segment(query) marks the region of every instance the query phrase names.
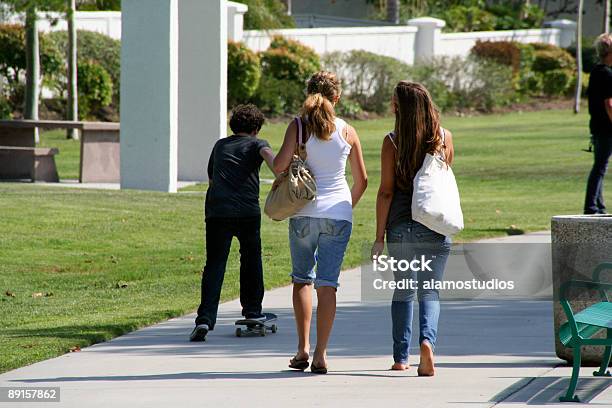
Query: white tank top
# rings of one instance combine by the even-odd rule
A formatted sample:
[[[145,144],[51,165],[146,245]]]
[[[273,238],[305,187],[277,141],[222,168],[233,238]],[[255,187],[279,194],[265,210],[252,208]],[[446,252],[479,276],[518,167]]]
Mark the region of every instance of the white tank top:
[[[294,216],[297,217],[302,216],[352,221],[352,199],[350,189],[347,182],[345,172],[347,159],[351,150],[351,146],[343,136],[347,124],[343,119],[335,118],[336,129],[329,140],[322,140],[314,135],[310,135],[305,145],[307,154],[306,163],[313,173],[317,186],[317,191],[315,200],[309,203]]]

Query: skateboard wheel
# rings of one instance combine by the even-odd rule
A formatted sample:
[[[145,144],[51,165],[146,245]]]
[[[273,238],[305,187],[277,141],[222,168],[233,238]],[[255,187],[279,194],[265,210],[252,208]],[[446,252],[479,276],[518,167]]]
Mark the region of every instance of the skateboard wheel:
[[[266,327],[262,328],[260,336],[264,337],[265,335],[266,337],[266,328],[264,328]]]
[[[242,332],[241,328],[236,328],[235,333],[235,334],[237,337],[241,337]]]
[[[271,327],[271,329],[272,333],[276,333],[277,332],[277,328],[276,324],[273,324]]]

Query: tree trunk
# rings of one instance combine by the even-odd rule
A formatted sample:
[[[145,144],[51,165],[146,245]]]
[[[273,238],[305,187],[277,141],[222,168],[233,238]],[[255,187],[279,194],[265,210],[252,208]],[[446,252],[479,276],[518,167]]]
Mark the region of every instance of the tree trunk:
[[[287,15],[292,15],[292,0],[286,0]]]
[[[68,42],[67,57],[68,65],[67,69],[68,89],[67,114],[67,120],[72,121],[78,121],[78,100],[77,77],[77,33],[74,21],[74,14],[76,10],[76,0],[67,0],[69,8],[67,13],[68,31]],[[77,129],[67,129],[67,138],[70,139],[78,140],[79,134]]]
[[[580,109],[580,103],[582,87],[582,33],[583,11],[583,0],[579,0],[578,7],[577,21],[576,34],[576,71],[577,76],[576,83],[575,96],[574,113],[579,113]]]
[[[394,24],[399,24],[400,16],[400,0],[387,0],[387,21]]]
[[[31,6],[26,12],[25,31],[26,29],[26,81],[24,118],[29,119],[38,120],[39,83],[40,72],[39,55],[39,43],[36,8]],[[38,129],[36,129],[35,140],[39,143]]]
[[[604,0],[603,5],[604,9],[603,22],[602,33],[607,33],[609,32],[610,22],[610,0]]]

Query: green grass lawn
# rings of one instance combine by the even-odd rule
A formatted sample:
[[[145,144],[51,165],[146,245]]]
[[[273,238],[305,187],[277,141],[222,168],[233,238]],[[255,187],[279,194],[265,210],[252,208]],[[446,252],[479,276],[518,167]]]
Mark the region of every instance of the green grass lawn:
[[[139,327],[194,310],[199,302],[199,280],[204,257],[203,226],[203,185],[190,188],[194,193],[169,194],[129,191],[93,191],[4,183],[0,188],[0,372],[64,353],[76,346],[81,347],[108,339]],[[445,119],[444,125],[454,132],[456,151],[455,171],[461,192],[466,228],[456,239],[466,240],[507,234],[510,228],[515,232],[548,229],[551,215],[581,212],[586,178],[591,162],[591,155],[580,151],[587,146],[587,116],[560,110],[530,113]],[[373,238],[375,225],[374,203],[379,180],[379,154],[382,138],[392,126],[391,118],[353,123],[362,138],[370,182],[370,187],[356,211],[353,237],[349,246],[344,267],[359,265],[363,247]],[[285,222],[277,223],[264,219],[262,232],[266,284],[268,288],[287,284],[290,263]],[[61,178],[78,178],[78,142],[66,141],[63,132],[49,132],[42,135],[43,145],[59,147],[58,165]],[[238,251],[234,246],[230,258],[222,296],[225,301],[238,295]],[[265,126],[262,135],[278,150],[285,125],[275,124]],[[262,188],[262,200],[270,187],[265,184]],[[272,178],[266,168],[261,177]],[[612,202],[608,180],[607,199]]]

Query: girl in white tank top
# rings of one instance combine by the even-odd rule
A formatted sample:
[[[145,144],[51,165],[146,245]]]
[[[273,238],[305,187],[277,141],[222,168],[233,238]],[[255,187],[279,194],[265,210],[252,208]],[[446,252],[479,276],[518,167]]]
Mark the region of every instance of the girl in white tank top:
[[[335,74],[328,72],[318,72],[307,83],[308,96],[302,108],[301,119],[309,136],[305,144],[307,156],[306,162],[313,174],[317,185],[316,198],[289,220],[289,243],[292,261],[291,272],[298,342],[297,352],[289,362],[289,367],[303,371],[310,366],[314,373],[327,374],[327,345],[333,324],[336,304],[336,292],[341,267],[352,229],[352,208],[360,199],[367,185],[367,178],[358,136],[344,121],[335,116],[334,107],[341,95],[340,83]],[[277,174],[286,170],[296,149],[298,132],[297,121],[293,121],[288,127],[282,147],[274,161],[274,169]],[[310,362],[310,316],[312,312],[312,287],[316,288],[318,300],[317,325],[317,342],[315,351]],[[354,184],[350,190],[345,176],[346,160],[350,162]]]
[[[305,143],[307,155],[306,163],[313,173],[317,184],[317,194],[315,200],[307,204],[295,217],[305,216],[317,218],[325,218],[352,221],[352,199],[351,192],[346,179],[346,163],[351,151],[351,146],[345,139],[347,128],[346,122],[339,118],[334,120],[336,128],[329,140],[322,140],[315,135],[310,135]]]

